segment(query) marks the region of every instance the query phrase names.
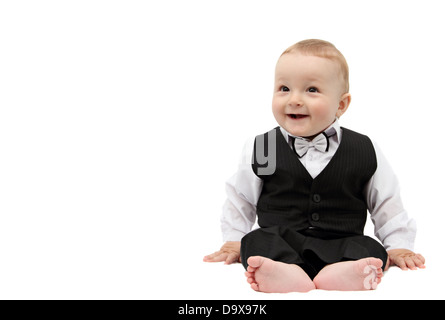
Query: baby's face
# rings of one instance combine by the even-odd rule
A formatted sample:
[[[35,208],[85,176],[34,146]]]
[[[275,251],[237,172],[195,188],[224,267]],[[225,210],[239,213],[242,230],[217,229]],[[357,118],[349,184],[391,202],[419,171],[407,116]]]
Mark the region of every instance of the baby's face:
[[[339,66],[336,62],[329,59],[313,56],[304,55],[300,53],[287,53],[280,58],[276,67],[274,92],[272,106],[274,115],[279,125],[292,135],[304,137],[312,137],[322,132],[332,124],[336,118],[346,111],[350,101],[350,95],[344,93],[344,87]]]

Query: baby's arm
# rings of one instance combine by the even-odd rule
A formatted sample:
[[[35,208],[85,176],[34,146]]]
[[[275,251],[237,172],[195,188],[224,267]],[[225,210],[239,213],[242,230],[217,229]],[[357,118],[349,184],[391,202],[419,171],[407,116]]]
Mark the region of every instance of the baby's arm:
[[[377,170],[366,186],[365,193],[371,217],[375,227],[375,234],[385,247],[388,253],[389,261],[386,265],[386,269],[391,265],[397,265],[403,270],[424,268],[425,260],[422,255],[417,254],[410,250],[414,247],[414,242],[416,234],[416,224],[414,220],[409,218],[401,199],[399,182],[394,172],[389,163],[382,153],[378,146],[374,143],[378,164]],[[406,249],[397,249],[399,248],[408,248]]]
[[[237,241],[228,241],[222,246],[220,250],[215,252],[212,254],[205,256],[203,260],[205,262],[220,262],[225,261],[225,264],[231,264],[236,262],[240,262],[240,248],[241,242]]]
[[[425,258],[421,254],[417,254],[409,250],[405,249],[394,249],[392,250],[388,250],[389,261],[389,265],[395,265],[399,266],[403,270],[409,270],[407,269],[416,270],[418,266],[418,268],[425,268]]]
[[[240,261],[240,252],[241,240],[243,236],[251,231],[256,219],[256,204],[262,188],[262,180],[257,177],[253,172],[251,163],[254,139],[249,139],[245,145],[239,163],[237,172],[226,183],[226,187],[227,199],[223,207],[223,213],[221,217],[221,227],[223,235],[223,241],[226,241],[220,250],[204,257],[204,262],[220,262],[225,261],[225,265]]]

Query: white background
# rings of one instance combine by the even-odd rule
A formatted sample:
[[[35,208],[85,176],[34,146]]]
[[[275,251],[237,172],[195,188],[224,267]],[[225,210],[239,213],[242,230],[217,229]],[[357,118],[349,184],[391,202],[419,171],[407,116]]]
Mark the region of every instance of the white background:
[[[0,298],[5,299],[325,299],[444,298],[444,272],[443,147],[445,48],[442,43],[445,26],[440,1],[429,0],[419,1],[246,1],[0,1]],[[404,272],[391,268],[377,291],[360,293],[318,291],[307,294],[267,295],[252,291],[245,281],[241,265],[204,264],[201,257],[218,249],[222,243],[219,226],[225,181],[236,169],[238,157],[246,139],[276,126],[271,110],[274,65],[281,52],[293,43],[308,38],[320,38],[333,42],[349,62],[352,104],[340,124],[370,136],[380,145],[399,177],[406,208],[419,225],[416,250],[427,258],[427,270]]]

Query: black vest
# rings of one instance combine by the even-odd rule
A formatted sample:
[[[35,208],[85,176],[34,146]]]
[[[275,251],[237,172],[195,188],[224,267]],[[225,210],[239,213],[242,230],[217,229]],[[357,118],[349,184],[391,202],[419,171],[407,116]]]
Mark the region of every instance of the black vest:
[[[255,174],[263,180],[263,187],[257,205],[258,224],[262,227],[283,226],[297,231],[316,230],[338,234],[362,234],[367,218],[367,205],[364,193],[364,189],[367,183],[373,175],[377,167],[376,155],[372,142],[368,137],[344,128],[341,142],[334,156],[322,172],[314,180],[289,146],[278,127],[255,139],[252,168]],[[276,148],[276,164],[274,172],[262,173],[265,167],[271,163],[264,163],[264,156],[270,157]],[[275,145],[268,141],[269,135],[276,138]]]

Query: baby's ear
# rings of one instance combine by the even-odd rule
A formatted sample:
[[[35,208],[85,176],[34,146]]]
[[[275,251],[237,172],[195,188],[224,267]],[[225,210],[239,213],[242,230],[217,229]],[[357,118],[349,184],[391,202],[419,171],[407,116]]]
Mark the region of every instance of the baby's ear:
[[[351,95],[350,93],[347,93],[343,94],[339,103],[339,107],[336,114],[337,118],[338,118],[345,113],[349,106],[351,101]]]

